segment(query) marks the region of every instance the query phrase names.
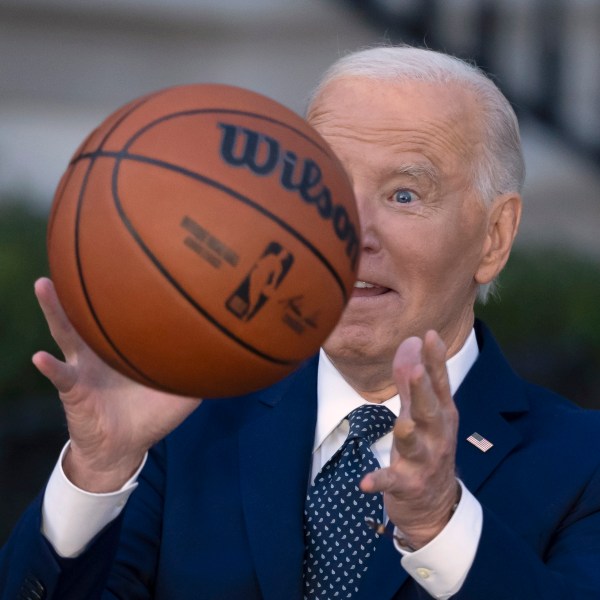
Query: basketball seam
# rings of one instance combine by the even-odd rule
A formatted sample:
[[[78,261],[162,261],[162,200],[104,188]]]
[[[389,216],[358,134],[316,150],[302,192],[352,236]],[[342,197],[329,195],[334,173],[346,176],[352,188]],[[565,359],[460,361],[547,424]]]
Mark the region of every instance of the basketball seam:
[[[248,197],[222,183],[207,176],[174,164],[147,156],[122,152],[96,152],[93,157],[102,157],[113,158],[117,161],[128,160],[152,165],[174,171],[215,188],[231,196],[249,206],[278,225],[301,243],[322,263],[333,278],[338,286],[344,302],[347,300],[347,293],[343,282],[340,276],[324,255],[307,239],[299,232],[279,217]]]
[[[86,286],[79,248],[79,228],[81,209],[89,175],[97,159],[103,157],[110,157],[115,159],[113,174],[113,197],[121,219],[142,250],[167,280],[182,294],[184,298],[210,322],[225,334],[245,349],[270,362],[283,365],[299,364],[299,360],[284,360],[273,357],[252,346],[224,327],[192,298],[171,275],[146,246],[126,215],[118,197],[118,191],[116,185],[118,171],[123,160],[131,160],[150,164],[175,171],[200,181],[224,192],[253,208],[279,225],[309,249],[326,268],[339,286],[344,302],[347,298],[345,287],[339,275],[319,250],[315,247],[297,231],[275,215],[249,198],[222,184],[203,175],[167,162],[141,155],[130,154],[127,150],[144,132],[162,122],[177,117],[198,114],[207,114],[214,113],[243,115],[279,125],[295,133],[307,141],[328,157],[332,158],[328,150],[299,129],[277,119],[256,113],[231,109],[194,109],[165,115],[144,126],[128,139],[122,151],[111,152],[104,149],[106,143],[126,118],[153,97],[163,92],[146,96],[134,105],[117,120],[106,134],[94,152],[82,152],[70,161],[71,166],[82,160],[90,161],[85,173],[77,204],[75,237],[77,268],[81,287],[90,312],[100,332],[121,360],[150,384],[164,388],[165,387],[151,378],[122,353],[104,328],[95,310]]]
[[[78,198],[77,205],[75,225],[75,250],[77,269],[81,289],[91,315],[97,326],[100,332],[116,354],[124,363],[147,382],[154,386],[163,387],[138,367],[126,356],[120,350],[108,334],[95,310],[86,285],[79,245],[79,228],[84,195],[89,177],[96,159],[96,156],[91,156],[90,161],[84,176]],[[132,106],[130,110],[125,112],[114,124],[102,139],[99,148],[101,148],[109,137],[123,121],[128,116],[140,106],[149,100],[149,96]],[[75,160],[70,164],[75,164]]]
[[[347,301],[347,292],[341,277],[323,254],[302,235],[274,214],[242,194],[218,182],[200,174],[171,163],[150,157],[129,153],[128,148],[144,133],[158,124],[177,117],[201,114],[233,114],[252,117],[277,124],[294,132],[308,141],[327,156],[332,158],[326,149],[300,130],[279,120],[256,113],[231,109],[205,108],[207,109],[192,109],[168,114],[156,119],[145,125],[131,136],[120,151],[108,151],[98,150],[92,153],[83,153],[76,160],[100,156],[111,156],[118,160],[125,157],[169,169],[203,182],[229,194],[260,212],[280,226],[304,245],[325,267],[334,279],[340,290],[345,305]]]
[[[224,334],[245,349],[258,356],[272,363],[288,366],[297,364],[299,360],[286,360],[272,356],[260,350],[237,336],[223,325],[195,300],[171,274],[168,270],[152,252],[147,246],[127,216],[122,206],[119,196],[118,189],[118,173],[122,158],[116,157],[113,172],[112,189],[113,187],[113,197],[117,210],[122,221],[134,239],[142,250],[159,271],[180,294],[199,312],[212,324]]]

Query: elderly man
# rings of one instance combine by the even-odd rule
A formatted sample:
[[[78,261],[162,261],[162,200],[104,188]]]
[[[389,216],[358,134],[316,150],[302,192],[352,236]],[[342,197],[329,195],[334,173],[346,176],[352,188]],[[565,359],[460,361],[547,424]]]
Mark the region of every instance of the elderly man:
[[[487,328],[473,320],[476,297],[485,293],[507,261],[520,219],[523,166],[516,119],[506,99],[484,75],[469,64],[439,53],[414,48],[377,48],[348,55],[330,69],[310,101],[307,117],[339,156],[354,186],[363,231],[358,283],[341,321],[318,355],[281,383],[243,398],[198,402],[146,390],[108,369],[83,343],[66,320],[48,279],[37,282],[36,292],[54,336],[65,355],[64,362],[42,352],[33,357],[36,365],[56,386],[64,404],[71,438],[44,492],[18,524],[0,559],[3,598],[179,598],[266,599],[398,598],[533,599],[600,598],[600,477],[600,418],[520,379],[507,365]]]

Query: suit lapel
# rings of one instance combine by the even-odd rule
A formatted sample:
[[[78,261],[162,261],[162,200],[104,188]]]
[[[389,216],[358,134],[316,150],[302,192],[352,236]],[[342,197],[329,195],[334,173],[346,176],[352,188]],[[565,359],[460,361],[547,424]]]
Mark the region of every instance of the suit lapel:
[[[528,410],[528,404],[522,388],[522,382],[509,366],[492,336],[482,324],[477,323],[476,328],[480,349],[480,355],[455,395],[455,399],[460,415],[457,449],[457,467],[458,475],[473,495],[499,464],[521,441],[521,434],[510,423],[511,418]],[[478,433],[492,443],[493,447],[485,453],[466,439],[474,433]]]
[[[257,402],[255,414],[250,418],[240,434],[240,472],[242,500],[249,541],[262,594],[265,600],[273,600],[302,598],[302,569],[304,549],[303,513],[310,468],[316,418],[316,397],[317,359],[315,358],[293,375],[267,391]]]

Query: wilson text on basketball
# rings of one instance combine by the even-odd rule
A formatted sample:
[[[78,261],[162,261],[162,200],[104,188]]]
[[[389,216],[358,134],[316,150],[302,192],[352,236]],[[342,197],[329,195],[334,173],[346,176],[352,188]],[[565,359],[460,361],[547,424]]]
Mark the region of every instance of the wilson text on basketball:
[[[271,137],[247,128],[220,122],[218,126],[222,129],[221,155],[224,161],[231,166],[246,168],[258,176],[268,176],[278,171],[280,184],[287,190],[297,193],[302,200],[308,204],[314,205],[321,218],[331,221],[334,233],[338,239],[346,244],[346,255],[350,258],[352,269],[356,267],[359,251],[359,241],[357,231],[344,206],[334,203],[330,189],[323,181],[323,174],[318,164],[310,158],[301,159],[293,152],[282,149],[278,141]]]

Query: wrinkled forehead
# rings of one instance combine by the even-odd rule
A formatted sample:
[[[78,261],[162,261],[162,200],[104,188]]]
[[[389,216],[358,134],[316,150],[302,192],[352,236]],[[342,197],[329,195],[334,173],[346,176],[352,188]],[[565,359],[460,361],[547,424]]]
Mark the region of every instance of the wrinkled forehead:
[[[362,77],[341,77],[331,81],[321,89],[309,108],[307,115],[308,121],[327,139],[352,138],[362,141],[413,147],[435,153],[443,153],[446,158],[453,154],[457,159],[474,159],[484,138],[482,127],[482,111],[477,98],[473,91],[455,82],[444,83],[409,80],[404,81],[378,80]]]
[[[316,126],[326,120],[351,120],[360,117],[360,121],[355,121],[356,125],[386,121],[412,121],[417,125],[422,120],[435,120],[447,122],[449,126],[463,127],[468,130],[480,122],[482,110],[474,91],[463,84],[455,81],[441,82],[434,82],[405,79],[398,81],[391,79],[378,79],[362,76],[342,76],[334,79],[324,86],[314,98],[308,108],[307,119]]]

